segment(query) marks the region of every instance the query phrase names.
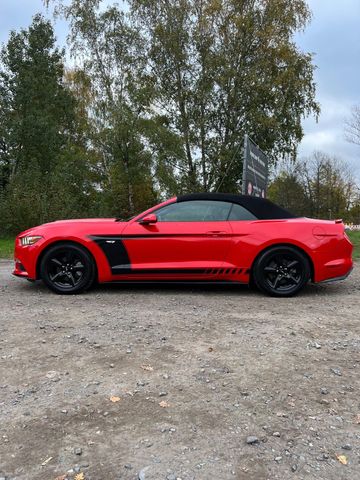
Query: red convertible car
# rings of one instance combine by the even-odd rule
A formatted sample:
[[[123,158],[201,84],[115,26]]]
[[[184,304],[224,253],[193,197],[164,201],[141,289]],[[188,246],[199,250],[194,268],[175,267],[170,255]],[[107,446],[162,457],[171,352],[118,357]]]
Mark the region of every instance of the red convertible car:
[[[32,280],[40,279],[53,291],[64,294],[74,294],[88,289],[96,282],[202,282],[253,283],[264,292],[276,296],[288,296],[298,293],[310,280],[314,283],[344,279],[352,270],[352,245],[347,236],[341,220],[329,221],[295,217],[287,211],[265,199],[240,195],[203,193],[179,196],[157,205],[126,222],[115,219],[90,219],[59,221],[34,227],[17,235],[15,247],[15,275]]]

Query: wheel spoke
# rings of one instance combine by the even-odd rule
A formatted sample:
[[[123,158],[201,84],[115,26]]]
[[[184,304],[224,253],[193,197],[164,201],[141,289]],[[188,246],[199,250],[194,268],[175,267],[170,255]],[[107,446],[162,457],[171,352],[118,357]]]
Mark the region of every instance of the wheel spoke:
[[[288,262],[287,268],[292,268],[299,264],[300,263],[296,260],[291,261],[289,264]]]
[[[279,275],[278,274],[273,285],[273,288],[276,289],[278,284],[281,279],[281,276]]]
[[[59,261],[59,260],[55,258],[51,258],[51,262],[52,262],[61,267],[64,265]]]
[[[293,275],[289,274],[289,278],[296,284],[298,284],[300,280],[300,279],[295,278]]]
[[[63,277],[64,277],[64,273],[61,271],[59,272],[52,277],[50,276],[51,281],[53,281],[53,282],[57,279]]]
[[[79,263],[74,265],[73,264],[73,268],[76,272],[77,270],[81,270],[85,269],[85,266],[83,264]]]
[[[71,272],[70,274],[69,272],[68,277],[70,280],[73,286],[75,286],[76,282]]]
[[[264,268],[264,271],[269,272],[277,273],[275,272],[277,272],[277,268],[275,267],[268,266]]]

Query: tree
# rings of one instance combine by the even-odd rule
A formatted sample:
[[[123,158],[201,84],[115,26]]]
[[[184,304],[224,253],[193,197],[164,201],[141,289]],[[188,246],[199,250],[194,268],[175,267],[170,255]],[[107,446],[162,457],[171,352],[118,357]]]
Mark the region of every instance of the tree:
[[[72,216],[80,209],[74,209],[74,205],[86,195],[84,158],[79,150],[80,146],[76,144],[75,125],[75,99],[63,83],[63,52],[56,48],[52,25],[40,15],[36,15],[30,27],[19,32],[11,32],[9,40],[1,52],[0,75],[0,139],[1,191],[2,218],[7,220],[8,229],[17,230],[52,219],[61,215]],[[54,186],[60,182],[66,186],[68,194],[60,197],[56,203],[61,207],[54,210],[54,202],[60,191]],[[82,174],[75,174],[80,169]]]
[[[82,67],[91,94],[89,103],[85,107],[91,125],[88,145],[96,154],[98,160],[96,168],[99,174],[102,208],[104,213],[126,217],[144,209],[156,201],[157,197],[153,175],[153,160],[149,150],[145,145],[144,131],[148,128],[150,93],[146,75],[146,60],[142,53],[145,49],[144,40],[136,29],[128,23],[125,14],[115,7],[110,7],[104,10],[99,9],[100,2],[96,0],[79,0],[63,6],[58,12],[70,22],[70,41],[73,53],[80,53],[84,60]]]
[[[360,105],[354,105],[352,109],[352,113],[350,118],[346,120],[345,127],[345,131],[346,139],[351,143],[358,145],[360,145]]]
[[[269,186],[268,193],[269,198],[276,203],[281,206],[300,216],[304,216],[309,215],[311,208],[310,200],[307,195],[306,187],[304,183],[304,163],[287,158],[278,165],[277,172],[274,177]]]
[[[274,201],[300,215],[318,218],[343,218],[350,221],[356,213],[356,209],[359,199],[358,189],[350,165],[336,157],[332,157],[322,152],[315,152],[312,157],[281,165],[269,188],[269,197]]]
[[[62,54],[55,46],[55,40],[51,24],[43,19],[40,15],[36,15],[32,24],[27,31],[23,29],[20,33],[11,32],[9,41],[1,53],[0,89],[1,141],[2,148],[1,155],[2,163],[8,165],[9,179],[22,169],[37,168],[42,175],[51,171],[57,156],[67,141],[67,131],[72,128],[73,116],[73,100],[62,84],[63,71]]]
[[[249,133],[274,161],[278,156],[287,153],[294,154],[298,143],[302,137],[301,117],[305,114],[318,113],[319,108],[314,99],[313,65],[311,55],[300,52],[293,41],[293,33],[305,27],[311,17],[305,1],[279,0],[250,1],[246,0],[170,0],[165,2],[144,0],[129,0],[135,20],[142,26],[146,40],[148,60],[154,84],[154,109],[162,119],[162,124],[177,140],[177,155],[169,151],[172,166],[176,162],[179,189],[192,190],[213,190],[221,186],[225,190],[238,190],[242,169],[241,149],[244,133]],[[166,150],[165,141],[157,145],[160,151]]]
[[[126,15],[116,6],[101,10],[101,0],[73,0],[69,3],[61,0],[53,0],[59,13],[67,18],[71,26],[71,46],[85,57],[85,70],[90,73],[98,98],[95,114],[108,134],[103,137],[103,145],[107,150],[107,162],[122,167],[120,178],[127,179],[122,189],[127,191],[129,211],[132,203],[133,167],[138,171],[144,158],[144,171],[155,173],[158,187],[167,194],[198,190],[238,190],[242,172],[242,149],[244,133],[249,133],[276,163],[277,157],[286,154],[295,155],[296,148],[303,135],[301,120],[305,114],[318,114],[319,107],[315,100],[312,57],[298,49],[293,38],[296,32],[305,28],[310,19],[310,13],[305,0],[169,0],[165,1],[129,0],[130,14]],[[109,150],[109,142],[118,147]],[[123,145],[135,146],[133,150]],[[116,140],[109,137],[115,133]]]

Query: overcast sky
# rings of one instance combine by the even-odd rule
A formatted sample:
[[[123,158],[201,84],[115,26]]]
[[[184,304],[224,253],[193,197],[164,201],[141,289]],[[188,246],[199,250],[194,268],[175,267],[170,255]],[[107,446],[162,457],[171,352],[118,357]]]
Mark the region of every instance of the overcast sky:
[[[356,169],[358,178],[360,178],[360,148],[346,142],[344,136],[344,120],[350,113],[351,105],[360,104],[360,0],[307,0],[313,12],[313,19],[311,24],[304,33],[297,36],[297,41],[302,49],[315,54],[315,63],[318,67],[315,74],[317,85],[317,98],[321,105],[321,114],[317,124],[314,119],[310,118],[304,120],[305,135],[299,150],[301,156],[309,155],[316,149],[339,156],[351,162]],[[45,12],[42,0],[0,0],[0,42],[6,41],[10,30],[29,26],[32,16],[37,12]],[[64,43],[66,35],[66,24],[59,21],[55,29],[60,43]]]

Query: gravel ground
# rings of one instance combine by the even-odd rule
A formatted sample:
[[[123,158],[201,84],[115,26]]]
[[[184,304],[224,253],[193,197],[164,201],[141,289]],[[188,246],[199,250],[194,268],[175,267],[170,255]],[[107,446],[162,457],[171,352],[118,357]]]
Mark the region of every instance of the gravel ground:
[[[360,296],[360,266],[345,282],[320,286],[309,286],[300,296],[290,299],[268,298],[245,287],[126,287],[118,285],[101,286],[81,296],[56,296],[39,284],[33,284],[10,276],[12,263],[0,260],[0,478],[28,480],[83,479],[90,480],[156,480],[299,479],[354,480],[360,478],[360,402],[359,398]]]

